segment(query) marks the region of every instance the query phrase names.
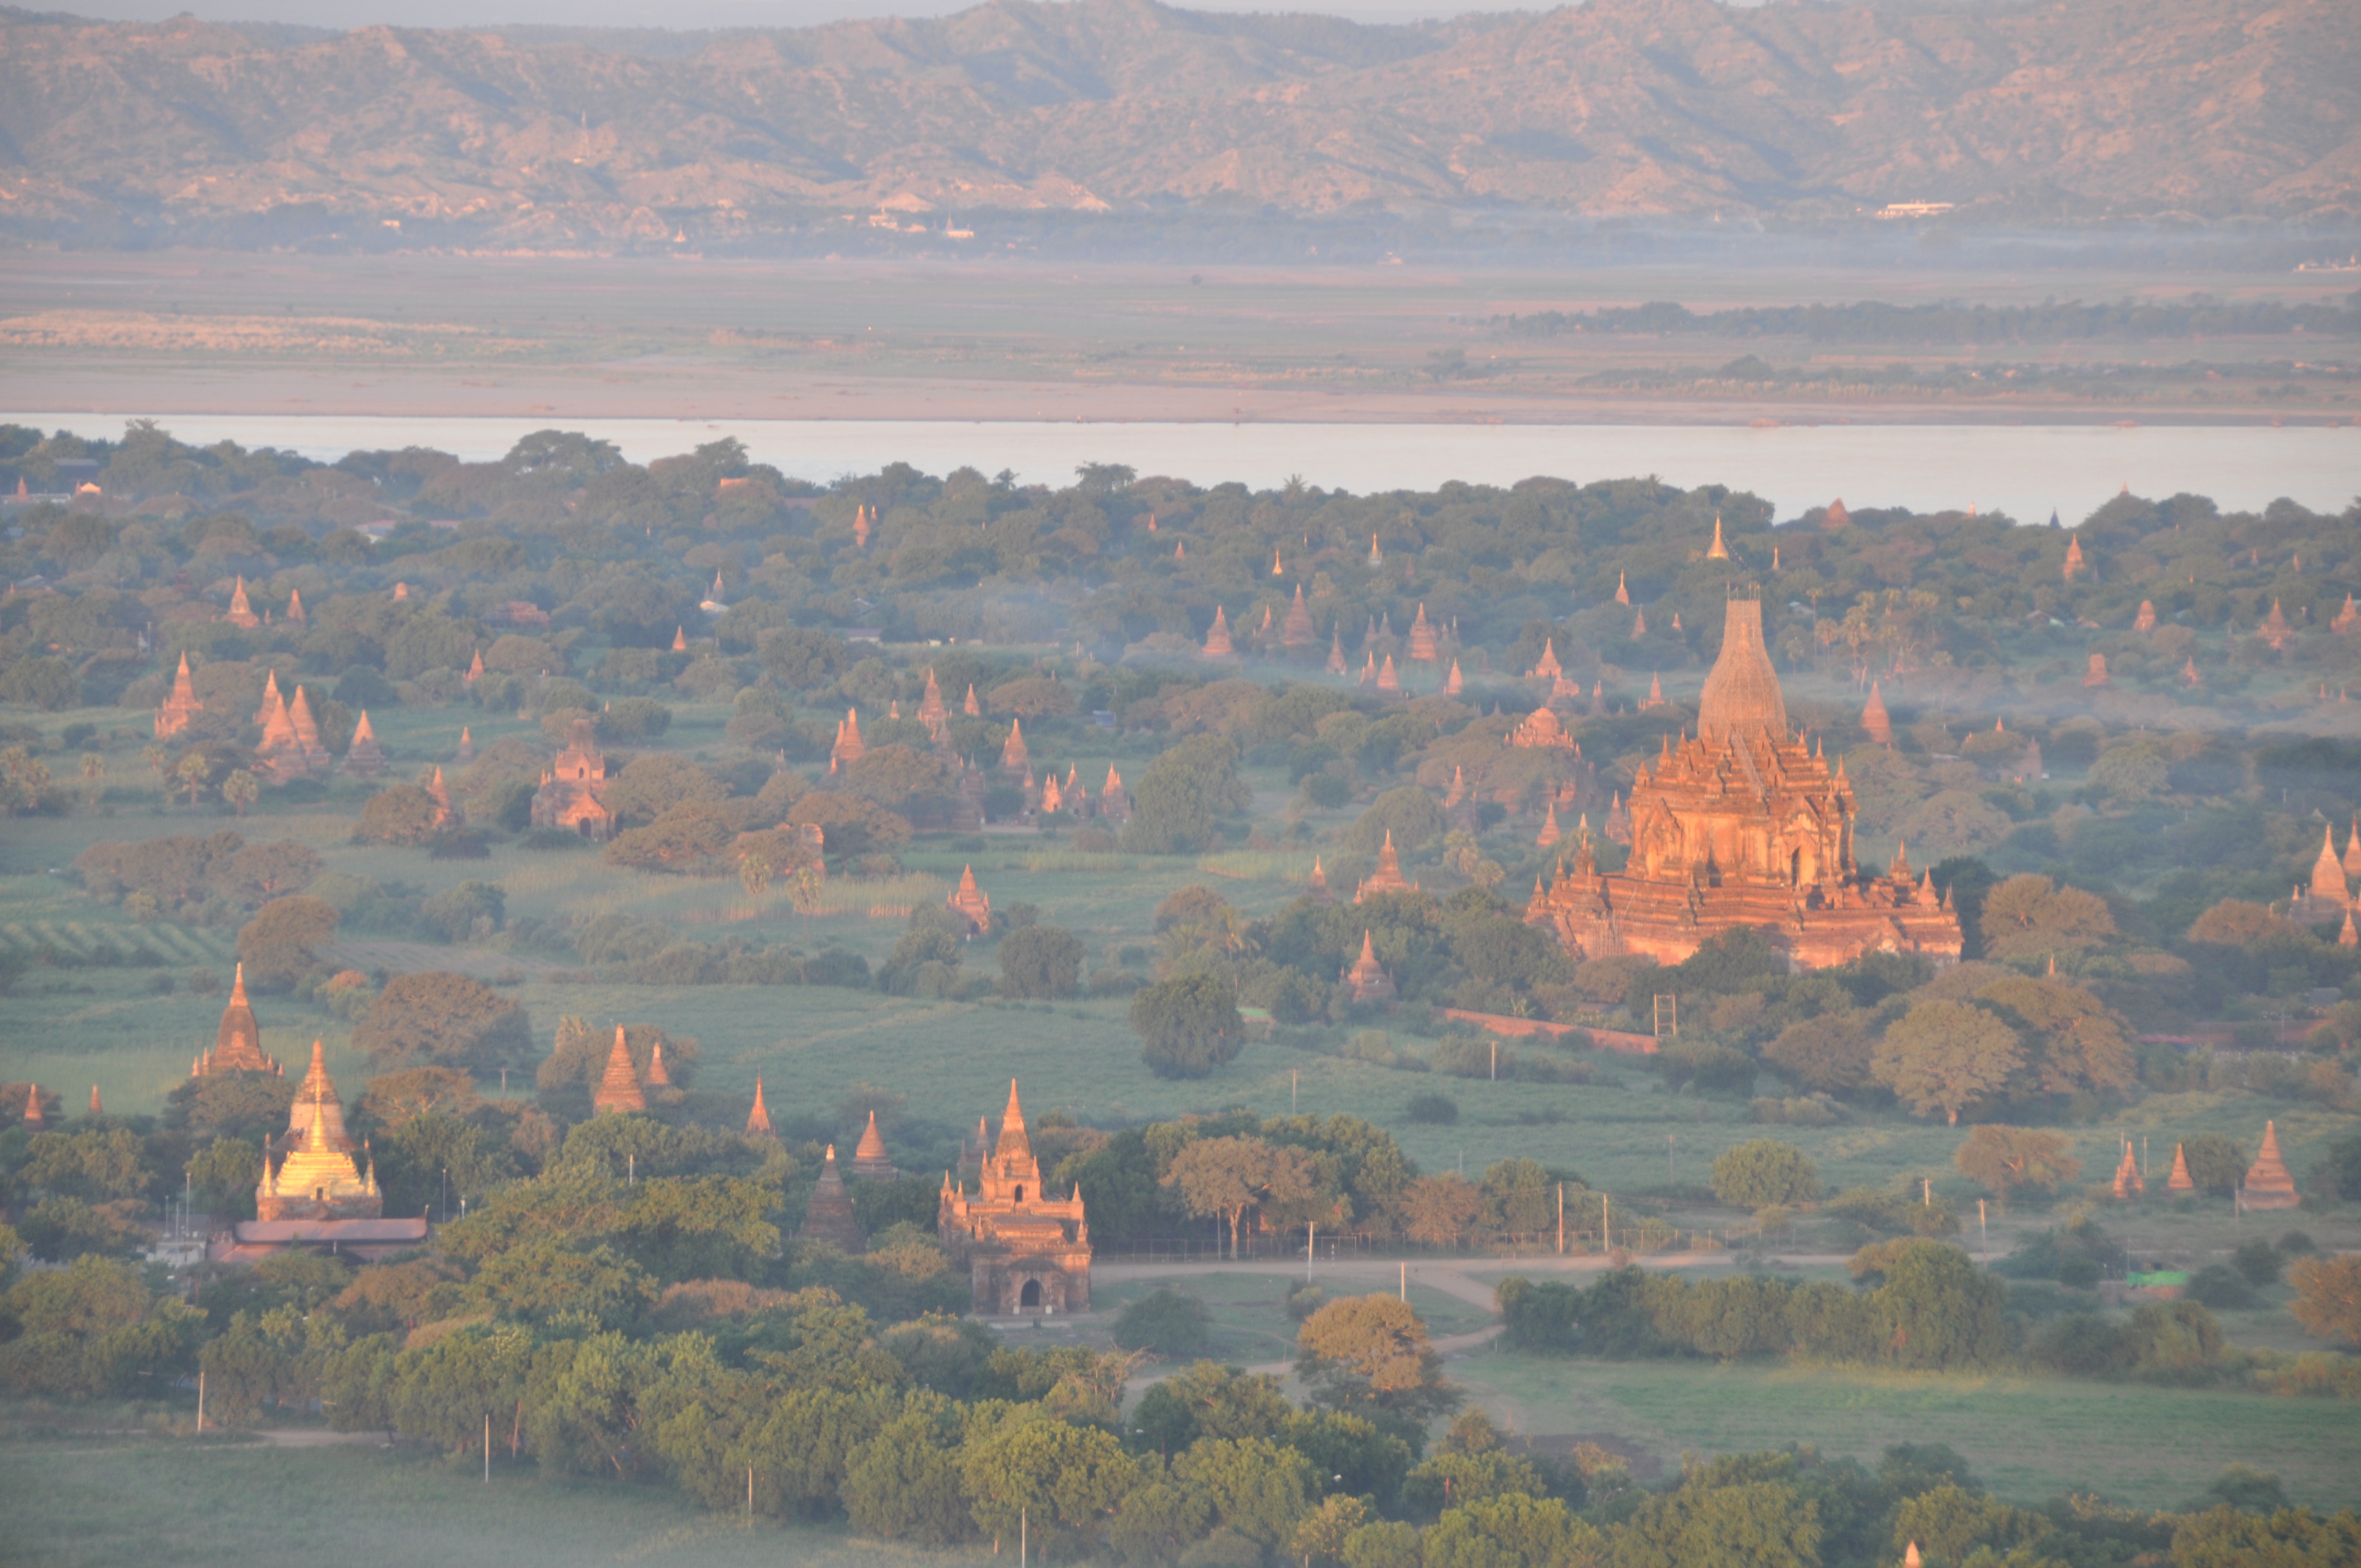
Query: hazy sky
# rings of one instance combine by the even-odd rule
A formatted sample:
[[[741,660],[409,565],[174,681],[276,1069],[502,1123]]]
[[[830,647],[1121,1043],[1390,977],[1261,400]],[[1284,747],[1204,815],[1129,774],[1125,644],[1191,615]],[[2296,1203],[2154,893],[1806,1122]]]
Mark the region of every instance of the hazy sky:
[[[593,27],[686,28],[807,26],[851,16],[946,15],[968,7],[975,0],[29,0],[28,8],[112,19],[160,20],[186,12],[214,21],[270,21],[343,28],[390,22],[408,27],[450,27],[523,24]],[[1554,7],[1535,0],[1463,0],[1437,4],[1422,0],[1188,0],[1183,8],[1228,11],[1308,12],[1344,16],[1368,22],[1396,22],[1475,11],[1542,10]]]

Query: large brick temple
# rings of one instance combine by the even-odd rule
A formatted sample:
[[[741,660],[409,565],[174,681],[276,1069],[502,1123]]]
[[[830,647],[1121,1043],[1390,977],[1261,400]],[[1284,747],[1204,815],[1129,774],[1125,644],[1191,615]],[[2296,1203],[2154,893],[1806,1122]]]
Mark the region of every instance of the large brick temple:
[[[1635,953],[1678,963],[1715,936],[1745,925],[1761,927],[1797,970],[1842,964],[1873,950],[1923,953],[1946,965],[1959,959],[1962,939],[1959,919],[1927,876],[1915,879],[1902,853],[1883,876],[1862,874],[1854,859],[1854,798],[1839,758],[1833,773],[1813,744],[1789,728],[1783,694],[1765,646],[1759,601],[1731,599],[1719,655],[1703,687],[1697,735],[1664,742],[1657,761],[1634,777],[1629,810],[1632,853],[1621,872],[1599,872],[1587,829],[1576,840],[1574,863],[1546,887],[1536,883],[1527,923],[1552,927],[1567,951],[1579,959]]]
[[[976,1192],[968,1194],[946,1174],[939,1202],[938,1230],[955,1264],[971,1270],[972,1310],[980,1314],[1008,1316],[1089,1311],[1092,1250],[1082,1199],[1078,1188],[1063,1199],[1051,1198],[1044,1189],[1041,1170],[1031,1148],[1015,1080],[994,1145],[982,1164]]]

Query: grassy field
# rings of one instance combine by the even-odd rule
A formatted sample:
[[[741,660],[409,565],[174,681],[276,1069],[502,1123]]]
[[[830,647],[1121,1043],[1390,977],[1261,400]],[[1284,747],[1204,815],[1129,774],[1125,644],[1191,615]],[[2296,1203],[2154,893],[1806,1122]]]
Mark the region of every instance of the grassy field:
[[[1389,1127],[1427,1169],[1462,1166],[1472,1173],[1510,1155],[1532,1157],[1619,1191],[1703,1181],[1714,1156],[1751,1135],[1777,1135],[1810,1152],[1831,1190],[1927,1176],[1972,1212],[1973,1190],[1949,1168],[1957,1135],[1938,1125],[1885,1117],[1822,1128],[1757,1128],[1738,1102],[1665,1093],[1644,1064],[1602,1056],[1587,1086],[1441,1079],[1257,1039],[1215,1080],[1170,1083],[1144,1070],[1121,998],[1023,1004],[919,1001],[831,988],[661,987],[552,979],[545,973],[511,988],[545,1041],[563,1014],[657,1023],[704,1043],[702,1091],[745,1099],[761,1074],[775,1111],[820,1116],[855,1082],[888,1083],[908,1094],[910,1117],[958,1128],[999,1107],[1010,1075],[1028,1084],[1028,1104],[1104,1123],[1243,1104],[1260,1113],[1352,1113]],[[840,878],[830,891],[851,914],[798,917],[780,892],[753,902],[735,882],[643,875],[609,867],[591,852],[534,853],[503,841],[487,861],[445,861],[348,839],[366,787],[339,782],[324,803],[236,822],[208,810],[164,809],[136,783],[137,749],[109,749],[110,815],[18,819],[0,839],[0,942],[15,952],[118,950],[148,962],[28,970],[7,1001],[0,1073],[65,1086],[78,1101],[93,1082],[114,1110],[153,1111],[212,1036],[221,999],[190,992],[193,970],[227,978],[234,930],[140,926],[51,875],[93,840],[238,827],[252,839],[291,838],[313,846],[330,868],[433,893],[474,877],[505,887],[511,916],[559,927],[613,909],[667,922],[696,937],[847,947],[880,962],[904,927],[902,916],[866,913],[937,896],[969,862],[996,903],[1027,902],[1083,938],[1093,970],[1116,965],[1125,947],[1153,947],[1153,906],[1177,887],[1206,881],[1251,916],[1274,911],[1296,895],[1303,870],[1294,853],[1238,851],[1205,859],[1081,855],[1027,835],[988,835],[980,853],[924,842],[907,857],[907,874],[868,888]],[[2299,1175],[2317,1145],[2352,1124],[2325,1105],[2236,1094],[2150,1095],[2105,1126],[2076,1130],[2077,1150],[2092,1179],[2112,1170],[2118,1128],[2148,1139],[2154,1160],[2179,1136],[2212,1130],[2251,1144],[2271,1116]],[[267,1049],[298,1062],[316,1036],[348,1092],[366,1072],[339,1019],[282,996],[258,999]],[[461,710],[395,710],[384,731],[403,769],[455,740]],[[1450,1125],[1410,1124],[1403,1112],[1411,1096],[1438,1090],[1457,1102],[1461,1116]],[[2165,1217],[2157,1245],[2231,1226],[2209,1211]],[[693,743],[719,711],[687,707],[677,735]],[[520,724],[495,718],[477,726],[481,742]],[[989,975],[991,948],[977,947],[969,967]],[[571,964],[563,946],[522,955]],[[470,967],[499,973],[500,956],[485,952]],[[1728,1224],[1731,1217],[1697,1213],[1682,1224]]]
[[[133,1561],[258,1568],[312,1568],[324,1561],[362,1560],[393,1568],[498,1562],[528,1567],[598,1564],[852,1568],[869,1564],[952,1564],[990,1560],[990,1548],[927,1553],[849,1537],[841,1528],[753,1526],[694,1510],[667,1487],[596,1485],[540,1477],[530,1467],[481,1483],[476,1474],[431,1457],[357,1443],[290,1448],[265,1443],[109,1442],[86,1439],[0,1444],[0,1509],[9,1519],[0,1562],[59,1568],[109,1568]]]
[[[1679,1453],[1758,1450],[1806,1441],[1828,1454],[1854,1454],[1872,1462],[1886,1445],[1904,1442],[1949,1443],[1996,1494],[2018,1503],[2083,1490],[2136,1508],[2171,1508],[2188,1502],[2234,1460],[2278,1474],[2296,1501],[2332,1509],[2361,1503],[2361,1407],[2350,1403],[2050,1378],[1959,1376],[1672,1362],[1610,1363],[1483,1353],[1451,1364],[1452,1375],[1498,1418],[1524,1434],[1606,1433],[1676,1468]]]

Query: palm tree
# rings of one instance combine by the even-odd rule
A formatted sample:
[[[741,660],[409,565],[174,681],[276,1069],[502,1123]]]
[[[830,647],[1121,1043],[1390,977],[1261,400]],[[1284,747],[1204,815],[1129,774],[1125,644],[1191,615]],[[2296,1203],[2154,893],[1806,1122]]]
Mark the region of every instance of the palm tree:
[[[244,769],[231,771],[222,783],[221,791],[224,799],[233,805],[236,814],[242,817],[247,807],[258,798],[259,789],[258,781],[251,773]]]
[[[189,789],[192,809],[196,804],[203,788],[208,781],[210,770],[208,762],[202,753],[192,751],[182,757],[175,771],[176,777]]]

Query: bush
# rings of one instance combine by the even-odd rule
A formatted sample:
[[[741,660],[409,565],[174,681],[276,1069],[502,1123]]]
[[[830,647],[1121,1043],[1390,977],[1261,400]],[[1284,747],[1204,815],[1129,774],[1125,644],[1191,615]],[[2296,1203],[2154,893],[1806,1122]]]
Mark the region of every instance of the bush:
[[[353,1040],[380,1069],[429,1064],[494,1069],[525,1062],[533,1052],[533,1042],[525,1013],[518,1004],[465,976],[441,971],[425,971],[396,977],[390,981],[354,1032]]]
[[[2281,1248],[2257,1237],[2240,1245],[2233,1255],[2232,1266],[2250,1284],[2258,1288],[2274,1284],[2279,1279],[2283,1260]]]
[[[1144,1350],[1172,1359],[1191,1359],[1203,1352],[1212,1314],[1202,1300],[1162,1287],[1153,1293],[1127,1305],[1118,1316],[1114,1331],[1115,1344],[1125,1350]]]
[[[1218,977],[1203,974],[1190,974],[1145,987],[1134,996],[1130,1015],[1133,1025],[1142,1039],[1142,1057],[1152,1072],[1166,1078],[1202,1078],[1236,1057],[1243,1041],[1243,1022],[1228,987]]]
[[[1413,1096],[1406,1108],[1406,1116],[1411,1123],[1422,1124],[1449,1124],[1457,1122],[1460,1110],[1454,1101],[1439,1093],[1428,1092]]]
[[[999,944],[1000,992],[1014,998],[1052,998],[1071,996],[1077,992],[1084,954],[1082,942],[1071,933],[1053,927],[1027,924],[1011,931]]]
[[[602,740],[652,740],[664,734],[672,720],[673,711],[661,702],[646,696],[629,696],[613,701],[597,718],[597,732]]]
[[[1750,1210],[1817,1201],[1822,1190],[1815,1164],[1795,1146],[1773,1140],[1757,1139],[1731,1147],[1716,1159],[1712,1168],[1712,1187],[1718,1201]]]
[[[2096,1288],[2101,1277],[2101,1267],[2097,1261],[2087,1256],[2067,1257],[2059,1264],[2057,1272],[2059,1283],[2067,1288],[2078,1289]]]
[[[2186,1297],[2208,1308],[2235,1309],[2251,1306],[2255,1299],[2253,1289],[2232,1267],[2214,1263],[2191,1274],[2185,1291]]]
[[[1335,773],[1321,771],[1305,775],[1301,791],[1307,803],[1317,808],[1332,810],[1345,806],[1352,797],[1352,787],[1346,780]]]

